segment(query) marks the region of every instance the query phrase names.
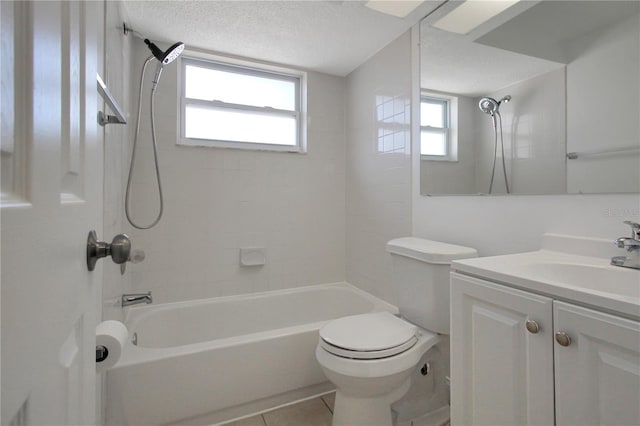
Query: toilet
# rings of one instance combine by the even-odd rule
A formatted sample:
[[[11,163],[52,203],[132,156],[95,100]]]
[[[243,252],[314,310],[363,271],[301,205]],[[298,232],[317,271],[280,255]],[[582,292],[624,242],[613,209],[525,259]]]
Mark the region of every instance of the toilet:
[[[387,312],[378,312],[344,317],[331,321],[321,328],[319,341],[316,350],[316,357],[325,375],[336,387],[333,426],[389,426],[393,424],[392,406],[403,406],[401,399],[413,386],[417,387],[420,375],[429,375],[429,364],[423,362],[436,354],[448,354],[449,314],[449,268],[452,260],[477,257],[476,249],[412,237],[393,239],[387,243],[387,251],[392,255],[393,279],[400,316]],[[441,392],[446,386],[444,373],[435,383],[434,388],[427,389],[426,393]],[[448,367],[448,359],[442,359],[439,363]]]

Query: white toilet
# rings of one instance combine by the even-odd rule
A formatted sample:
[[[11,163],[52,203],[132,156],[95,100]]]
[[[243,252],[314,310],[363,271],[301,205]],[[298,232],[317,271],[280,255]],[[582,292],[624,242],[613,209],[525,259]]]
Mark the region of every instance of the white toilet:
[[[391,405],[402,398],[411,387],[412,378],[422,367],[421,361],[427,352],[439,344],[448,344],[449,330],[449,270],[451,260],[478,257],[475,249],[416,238],[397,238],[387,243],[387,251],[392,254],[393,274],[393,284],[396,289],[400,318],[388,312],[381,312],[343,317],[330,322],[321,328],[319,343],[316,349],[316,357],[326,376],[336,387],[333,426],[392,426]],[[444,387],[444,377],[436,386]],[[448,347],[440,353],[449,354]]]

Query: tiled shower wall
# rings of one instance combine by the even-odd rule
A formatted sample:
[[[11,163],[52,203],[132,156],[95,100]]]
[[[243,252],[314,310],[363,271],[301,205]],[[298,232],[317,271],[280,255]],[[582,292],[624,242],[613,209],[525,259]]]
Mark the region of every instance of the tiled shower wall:
[[[149,231],[128,228],[135,246],[146,251],[146,261],[130,266],[131,282],[128,291],[151,290],[157,303],[265,291],[345,280],[345,174],[344,99],[345,79],[313,72],[308,73],[308,154],[279,153],[212,148],[177,146],[178,124],[178,97],[177,65],[166,66],[156,94],[156,127],[165,209],[159,225]],[[157,195],[150,140],[148,103],[149,93],[143,94],[143,112],[133,189],[132,217],[143,224],[149,223],[157,213]],[[239,266],[240,247],[265,247],[267,259],[266,266]],[[137,96],[140,68],[149,51],[137,39],[133,50],[132,87]]]
[[[395,303],[395,295],[391,280],[390,256],[385,251],[386,242],[393,238],[407,236],[411,234],[411,197],[410,110],[411,68],[410,33],[405,33],[348,76],[347,87],[347,238],[347,281],[385,300]]]

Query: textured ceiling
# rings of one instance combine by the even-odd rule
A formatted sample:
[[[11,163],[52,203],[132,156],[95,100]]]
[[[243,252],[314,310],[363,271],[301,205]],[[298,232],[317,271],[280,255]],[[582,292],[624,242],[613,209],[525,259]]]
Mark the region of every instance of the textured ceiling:
[[[421,86],[428,89],[470,96],[484,96],[511,85],[562,67],[573,60],[569,54],[567,43],[638,13],[640,6],[639,1],[560,1],[522,2],[486,24],[466,35],[453,34],[434,28],[431,24],[460,4],[460,0],[453,0],[421,22]]]
[[[225,0],[203,1],[184,0],[176,1],[149,1],[125,0],[124,4],[128,19],[127,24],[145,37],[164,43],[183,41],[187,46],[267,61],[343,76],[348,74],[386,45],[406,31],[444,0],[427,0],[406,18],[399,18],[383,14],[365,7],[365,1],[348,0],[344,1],[311,0],[301,1],[241,1]]]

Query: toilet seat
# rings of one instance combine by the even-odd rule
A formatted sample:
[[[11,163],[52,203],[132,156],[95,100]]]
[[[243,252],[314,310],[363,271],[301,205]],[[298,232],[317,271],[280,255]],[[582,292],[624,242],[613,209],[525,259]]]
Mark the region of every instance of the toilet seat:
[[[417,335],[418,331],[417,327],[385,311],[344,317],[330,322],[320,329],[319,345],[327,352],[345,358],[366,360],[392,357],[406,351],[415,345],[418,340]]]

